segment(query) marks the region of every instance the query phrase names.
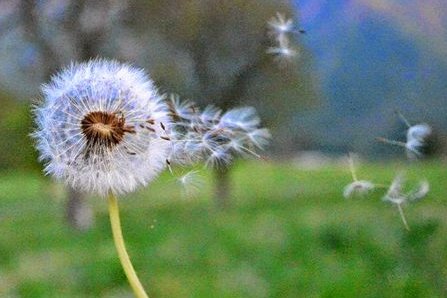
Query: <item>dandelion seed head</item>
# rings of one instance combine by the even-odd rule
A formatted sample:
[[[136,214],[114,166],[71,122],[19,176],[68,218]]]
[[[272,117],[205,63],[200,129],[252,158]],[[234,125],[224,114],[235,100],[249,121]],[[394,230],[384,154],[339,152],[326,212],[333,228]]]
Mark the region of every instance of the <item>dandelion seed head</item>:
[[[424,124],[419,124],[412,126],[410,126],[407,132],[407,140],[405,144],[406,151],[408,159],[415,159],[423,157],[423,153],[427,145],[427,140],[431,134],[432,130],[428,124],[422,123]]]
[[[427,137],[429,137],[432,132],[432,131],[431,127],[427,124],[423,123],[422,124],[418,124],[410,127],[407,132],[407,140],[411,140],[416,139],[416,140],[425,141]]]
[[[405,144],[406,154],[408,159],[413,160],[423,157],[423,150],[425,147],[425,143],[419,140],[415,139],[407,140]]]
[[[132,191],[141,185],[145,185],[150,181],[164,168],[170,144],[161,138],[166,132],[166,126],[170,129],[171,123],[167,107],[151,81],[143,71],[134,67],[114,61],[96,59],[86,63],[74,64],[52,77],[51,81],[43,87],[43,100],[35,109],[37,129],[33,134],[36,141],[41,160],[45,162],[45,172],[77,189],[106,196],[109,192],[120,194]],[[164,125],[165,129],[161,128],[160,124]]]
[[[359,197],[363,197],[370,193],[375,187],[375,186],[372,182],[364,180],[358,180],[349,184],[345,187],[343,192],[343,196],[348,199],[348,198]]]

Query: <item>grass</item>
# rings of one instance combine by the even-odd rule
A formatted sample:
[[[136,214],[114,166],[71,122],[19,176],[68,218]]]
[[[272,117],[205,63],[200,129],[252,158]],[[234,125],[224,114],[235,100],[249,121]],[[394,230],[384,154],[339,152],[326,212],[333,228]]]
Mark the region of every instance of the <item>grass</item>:
[[[212,189],[209,174],[197,198],[184,199],[169,175],[164,175],[147,189],[122,199],[120,203],[124,236],[137,272],[151,297],[441,297],[447,296],[447,233],[446,205],[447,173],[445,164],[435,162],[410,167],[408,174],[411,183],[421,176],[428,178],[433,189],[426,199],[405,209],[411,231],[406,231],[395,208],[380,201],[380,191],[365,199],[345,200],[341,194],[344,185],[350,182],[348,167],[330,166],[315,170],[301,170],[291,164],[253,163],[239,164],[232,173],[232,208],[226,211],[216,211],[211,199]],[[113,245],[105,199],[91,198],[89,202],[95,212],[95,226],[84,234],[74,231],[65,225],[63,190],[38,174],[3,173],[0,177],[0,297],[132,297]],[[359,177],[381,183],[388,183],[401,165],[394,163],[362,165],[358,170]]]

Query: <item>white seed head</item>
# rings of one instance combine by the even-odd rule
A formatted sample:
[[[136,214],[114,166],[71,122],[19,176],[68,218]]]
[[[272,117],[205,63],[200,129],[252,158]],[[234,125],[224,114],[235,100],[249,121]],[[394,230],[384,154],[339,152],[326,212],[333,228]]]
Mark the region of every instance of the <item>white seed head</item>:
[[[427,136],[428,138],[432,132],[432,131],[431,127],[427,124],[425,123],[421,123],[423,124],[418,124],[410,127],[407,132],[407,140],[417,139],[418,140],[422,141],[426,140]]]
[[[415,159],[423,157],[423,151],[427,144],[427,140],[430,135],[432,131],[431,127],[427,124],[423,123],[424,124],[419,124],[409,127],[407,134],[407,140],[405,144],[406,151],[408,159]]]
[[[349,184],[344,188],[343,195],[346,198],[358,197],[362,197],[366,195],[372,191],[375,187],[375,186],[372,182],[364,180],[358,180]]]
[[[117,194],[126,193],[132,191],[141,185],[145,185],[150,181],[164,168],[170,147],[169,142],[162,138],[170,128],[171,124],[167,106],[159,95],[152,82],[143,71],[134,67],[114,61],[100,60],[92,60],[86,63],[74,64],[52,77],[49,83],[43,86],[43,101],[35,109],[37,129],[33,134],[36,141],[41,160],[45,161],[45,172],[68,183],[74,188],[104,196],[111,192]]]

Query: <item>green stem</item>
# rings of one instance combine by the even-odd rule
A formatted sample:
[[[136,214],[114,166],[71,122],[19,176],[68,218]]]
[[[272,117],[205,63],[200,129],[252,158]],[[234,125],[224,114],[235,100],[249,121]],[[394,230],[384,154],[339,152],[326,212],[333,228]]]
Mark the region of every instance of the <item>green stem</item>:
[[[128,254],[126,250],[121,228],[118,203],[117,198],[111,193],[108,198],[108,202],[110,219],[114,241],[119,257],[122,266],[129,282],[129,283],[133,290],[136,297],[139,298],[149,298],[145,291],[138,278],[133,267]]]
[[[403,210],[401,206],[401,204],[397,204],[397,205],[399,212],[400,215],[404,225],[408,232],[409,230],[410,232],[410,229],[404,214]]]

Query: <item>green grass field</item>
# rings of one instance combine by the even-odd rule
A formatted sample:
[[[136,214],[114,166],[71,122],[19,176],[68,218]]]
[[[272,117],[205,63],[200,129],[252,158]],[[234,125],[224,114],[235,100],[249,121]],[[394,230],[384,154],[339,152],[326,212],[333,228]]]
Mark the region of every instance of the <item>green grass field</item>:
[[[404,297],[447,297],[447,198],[447,165],[437,162],[412,166],[408,171],[409,182],[416,182],[418,177],[427,177],[433,187],[427,198],[404,209],[412,231],[406,232],[395,207],[382,203],[380,190],[368,198],[347,200],[342,197],[343,186],[351,181],[347,167],[335,166],[314,170],[301,170],[291,165],[253,162],[239,164],[232,174],[232,209],[216,212],[211,196],[212,185],[209,176],[197,198],[184,198],[169,175],[165,174],[147,189],[121,200],[121,219],[129,253],[139,276],[151,297]],[[95,226],[85,234],[73,231],[64,222],[64,197],[55,185],[39,174],[27,175],[10,173],[0,175],[0,297],[132,297],[113,245],[105,199],[93,198],[89,201],[95,211]],[[358,170],[359,177],[388,184],[402,163],[361,165]]]

